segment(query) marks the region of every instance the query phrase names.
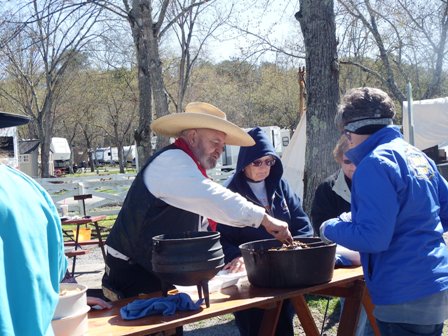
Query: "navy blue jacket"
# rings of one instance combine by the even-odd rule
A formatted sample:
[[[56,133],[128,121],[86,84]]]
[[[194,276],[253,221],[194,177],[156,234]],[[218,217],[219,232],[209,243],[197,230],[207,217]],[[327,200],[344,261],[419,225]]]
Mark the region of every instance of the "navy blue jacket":
[[[283,172],[283,166],[273,146],[267,136],[261,128],[257,127],[248,132],[255,141],[256,145],[249,147],[241,147],[238,157],[235,173],[230,179],[227,186],[229,189],[240,194],[250,201],[258,205],[263,206],[253,193],[247,182],[243,169],[252,162],[264,156],[270,155],[276,158],[276,163],[271,168],[270,175],[266,178],[265,182],[267,194],[270,204],[270,215],[288,223],[290,232],[294,236],[313,236],[313,230],[308,217],[303,210],[300,199],[291,189],[286,180],[282,178]],[[251,241],[266,239],[271,239],[274,237],[266,231],[264,227],[255,228],[249,227],[239,228],[226,225],[218,224],[217,229],[221,234],[221,242],[225,256],[225,263],[229,262],[235,258],[241,256],[239,245]]]

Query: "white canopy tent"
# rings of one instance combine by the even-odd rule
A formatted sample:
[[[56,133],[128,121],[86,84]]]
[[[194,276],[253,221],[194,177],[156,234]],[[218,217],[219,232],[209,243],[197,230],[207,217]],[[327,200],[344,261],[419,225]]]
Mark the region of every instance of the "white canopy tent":
[[[443,98],[431,99],[412,102],[412,119],[414,138],[414,145],[418,148],[422,150],[438,145],[446,145],[448,141],[448,97]],[[408,101],[403,101],[403,131],[405,140],[411,142],[410,135],[410,126],[408,108]]]
[[[306,116],[303,114],[297,127],[291,139],[289,144],[283,152],[282,161],[284,169],[284,173],[283,175],[290,185],[293,191],[303,200],[303,183],[305,163],[306,139]]]

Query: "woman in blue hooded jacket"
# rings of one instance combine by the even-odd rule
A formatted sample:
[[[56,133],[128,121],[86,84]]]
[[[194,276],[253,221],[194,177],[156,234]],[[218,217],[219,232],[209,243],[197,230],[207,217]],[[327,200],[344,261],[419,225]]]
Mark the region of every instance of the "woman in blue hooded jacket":
[[[265,208],[267,213],[276,218],[288,223],[290,232],[294,236],[309,237],[313,235],[313,230],[308,217],[303,210],[301,202],[297,195],[292,191],[286,180],[282,178],[283,172],[282,163],[268,137],[261,128],[257,127],[247,132],[255,141],[255,145],[250,147],[240,147],[235,174],[228,180],[227,187],[231,190],[240,194],[250,201]],[[226,268],[231,272],[238,272],[244,270],[244,262],[238,245],[251,241],[266,239],[272,239],[269,234],[263,227],[257,228],[248,227],[240,228],[218,224],[217,229],[221,234],[221,242],[225,256]],[[262,318],[263,310],[259,309],[251,309],[235,313],[235,319],[241,335],[257,335]],[[293,328],[293,322],[294,310],[288,301],[283,307],[275,335],[283,336],[294,335]]]

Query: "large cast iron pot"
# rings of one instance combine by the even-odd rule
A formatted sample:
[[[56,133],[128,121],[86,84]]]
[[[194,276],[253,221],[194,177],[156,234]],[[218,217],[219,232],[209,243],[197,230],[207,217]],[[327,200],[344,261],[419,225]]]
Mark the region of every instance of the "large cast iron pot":
[[[182,232],[173,234],[166,234],[153,237],[153,245],[152,262],[153,272],[162,280],[162,289],[165,295],[168,287],[175,284],[185,286],[197,285],[200,297],[202,296],[201,289],[203,290],[208,307],[208,281],[216,275],[224,266],[224,256],[220,242],[220,232]]]
[[[246,243],[239,246],[244,260],[249,282],[255,286],[273,288],[280,288],[303,287],[327,282],[332,279],[335,260],[336,244],[325,244],[318,238],[296,238],[293,240],[309,244],[309,247],[300,249],[281,249],[282,243],[275,239],[262,240]]]

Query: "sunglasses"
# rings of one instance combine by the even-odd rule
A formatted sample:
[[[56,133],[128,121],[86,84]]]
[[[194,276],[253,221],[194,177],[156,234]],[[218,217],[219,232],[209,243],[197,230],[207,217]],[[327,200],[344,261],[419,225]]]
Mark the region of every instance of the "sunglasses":
[[[342,162],[347,165],[353,164],[351,163],[353,162],[347,159],[344,159]]]
[[[275,159],[267,159],[265,160],[256,160],[251,163],[251,165],[256,167],[260,167],[264,164],[263,163],[267,166],[270,167],[275,165],[276,161]]]

